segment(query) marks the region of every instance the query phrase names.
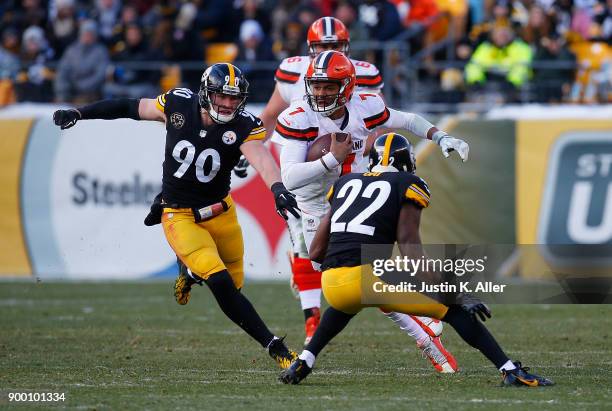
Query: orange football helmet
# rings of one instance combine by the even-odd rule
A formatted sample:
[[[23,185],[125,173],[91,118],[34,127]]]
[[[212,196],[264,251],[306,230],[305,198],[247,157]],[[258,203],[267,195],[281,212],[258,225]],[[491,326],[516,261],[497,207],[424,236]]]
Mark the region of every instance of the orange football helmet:
[[[307,43],[310,56],[313,58],[318,54],[315,50],[315,46],[321,44],[327,44],[336,45],[334,49],[348,55],[349,51],[350,36],[347,28],[339,19],[332,17],[322,17],[313,22],[310,27],[307,34]]]
[[[313,110],[324,115],[329,115],[339,108],[344,106],[351,98],[356,82],[356,78],[355,69],[350,59],[340,52],[332,50],[327,50],[317,55],[311,62],[306,72],[305,79],[306,96],[308,103]],[[314,92],[313,87],[314,83],[337,83],[339,87],[337,94],[320,94]]]

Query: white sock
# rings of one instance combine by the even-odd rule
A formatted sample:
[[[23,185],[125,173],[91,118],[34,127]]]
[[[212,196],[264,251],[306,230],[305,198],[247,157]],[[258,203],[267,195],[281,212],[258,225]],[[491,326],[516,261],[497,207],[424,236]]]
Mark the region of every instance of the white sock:
[[[314,354],[309,351],[305,350],[303,350],[301,354],[300,353],[299,358],[305,361],[309,368],[313,368],[314,363],[316,358]]]
[[[310,289],[312,290],[300,291],[299,294],[302,310],[312,308],[319,308],[321,299],[321,289]]]
[[[498,369],[501,371],[508,371],[516,369],[516,367],[512,361],[510,360],[508,360],[503,366]]]
[[[421,343],[429,338],[429,336],[418,323],[413,320],[409,315],[403,313],[395,312],[388,312],[390,313],[383,312],[386,316],[397,324],[401,330],[403,330],[406,334],[415,339],[417,343]]]

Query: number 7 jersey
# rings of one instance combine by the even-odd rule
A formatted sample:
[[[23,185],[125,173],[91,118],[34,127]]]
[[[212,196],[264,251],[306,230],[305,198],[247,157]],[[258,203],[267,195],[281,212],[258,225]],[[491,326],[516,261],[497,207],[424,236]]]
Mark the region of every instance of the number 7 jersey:
[[[396,240],[397,226],[400,222],[399,217],[402,206],[408,201],[418,208],[427,208],[430,200],[430,191],[424,180],[414,174],[406,172],[369,172],[361,174],[347,174],[336,181],[327,194],[331,207],[331,220],[329,244],[322,269],[357,266],[371,261],[362,261],[361,244],[372,244],[389,245],[390,252]]]
[[[254,140],[263,140],[265,136],[265,129],[260,119],[247,112],[240,113],[231,121],[225,124],[204,125],[201,118],[201,108],[198,102],[197,94],[186,88],[175,88],[157,97],[156,105],[159,110],[165,113],[167,130],[163,171],[162,197],[165,202],[177,204],[183,207],[203,207],[220,201],[229,194],[232,170],[237,163],[241,154],[240,147],[243,143]]]

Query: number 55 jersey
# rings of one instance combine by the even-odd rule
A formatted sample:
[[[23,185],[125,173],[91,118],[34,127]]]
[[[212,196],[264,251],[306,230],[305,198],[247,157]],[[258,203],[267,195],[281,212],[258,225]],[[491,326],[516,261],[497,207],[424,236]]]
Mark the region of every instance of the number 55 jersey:
[[[204,125],[201,118],[201,110],[197,95],[187,88],[175,88],[157,97],[156,107],[166,115],[166,138],[163,171],[162,198],[167,203],[177,204],[181,207],[201,207],[216,203],[222,200],[229,194],[232,170],[237,163],[241,154],[240,147],[243,143],[254,140],[263,140],[265,136],[265,129],[260,119],[245,111],[241,112],[231,121],[225,124],[215,123],[209,126]]]

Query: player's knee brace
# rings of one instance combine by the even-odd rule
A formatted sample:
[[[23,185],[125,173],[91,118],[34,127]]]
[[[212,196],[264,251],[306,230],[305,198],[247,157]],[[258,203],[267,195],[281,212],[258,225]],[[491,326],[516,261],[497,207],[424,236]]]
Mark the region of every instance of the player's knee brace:
[[[321,288],[321,272],[314,269],[310,260],[305,258],[295,257],[291,267],[293,276],[293,280],[299,291],[304,291]]]

